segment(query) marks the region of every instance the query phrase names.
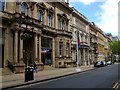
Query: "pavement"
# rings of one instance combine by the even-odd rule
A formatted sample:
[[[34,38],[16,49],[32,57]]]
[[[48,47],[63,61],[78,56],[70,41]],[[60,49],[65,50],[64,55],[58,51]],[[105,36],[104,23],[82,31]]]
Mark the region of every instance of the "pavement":
[[[92,66],[94,65],[91,65],[87,66],[80,66],[80,71],[78,71],[80,72],[76,71],[76,67],[66,68],[57,68],[49,70],[45,70],[36,72],[34,72],[34,80],[33,80],[26,82],[25,81],[25,73],[14,74],[8,75],[3,75],[5,76],[0,75],[0,88],[3,89],[7,89],[19,86],[26,85],[30,84],[44,81],[58,78],[70,75],[79,73],[84,72],[86,71],[96,69]]]

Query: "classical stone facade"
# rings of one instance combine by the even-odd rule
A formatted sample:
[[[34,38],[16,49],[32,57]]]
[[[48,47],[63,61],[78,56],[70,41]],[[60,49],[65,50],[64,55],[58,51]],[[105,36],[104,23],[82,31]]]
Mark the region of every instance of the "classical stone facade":
[[[89,40],[90,42],[89,37],[90,37],[89,34],[89,30],[90,32],[89,27],[89,23],[86,17],[84,16],[80,13],[74,8],[73,7],[73,12],[72,16],[73,18],[72,19],[71,28],[73,31],[72,30],[73,35],[72,42],[72,57],[73,61],[77,61],[75,60],[76,58],[76,40],[77,42],[76,35],[77,37],[76,32],[80,33],[79,34],[79,36],[78,36],[80,40],[80,48],[78,50],[78,59],[79,65],[90,65],[89,56],[90,55],[89,52],[90,43]]]
[[[2,25],[1,26],[2,38],[3,42],[1,48],[2,46],[2,58],[3,62],[2,63],[2,67],[6,67],[8,66],[12,67],[12,68],[15,73],[19,72],[23,72],[25,66],[30,66],[35,61],[38,67],[38,70],[41,70],[43,65],[45,66],[54,67],[66,67],[70,65],[71,59],[71,40],[72,34],[70,30],[69,23],[70,15],[72,11],[72,9],[68,7],[69,6],[65,3],[59,3],[61,2],[55,3],[50,3],[23,2],[4,2],[6,3],[2,3],[3,8],[1,10]]]
[[[108,47],[104,45],[108,42],[105,42],[107,37],[104,34],[95,24],[91,24],[87,19],[85,16],[80,13],[74,8],[69,7],[68,3],[62,2],[24,2],[17,0],[20,2],[0,2],[1,7],[0,10],[0,16],[2,19],[0,26],[0,51],[1,51],[0,55],[2,63],[1,64],[2,68],[9,67],[12,71],[16,73],[19,72],[24,72],[24,68],[32,65],[33,62],[36,62],[38,69],[38,70],[42,70],[47,67],[50,68],[50,67],[54,68],[65,67],[72,67],[76,65],[76,43],[77,45],[76,31],[79,32],[78,36],[80,40],[80,47],[78,51],[78,59],[79,65],[88,65],[93,64],[94,61],[101,60],[105,59],[105,54],[103,49]]]

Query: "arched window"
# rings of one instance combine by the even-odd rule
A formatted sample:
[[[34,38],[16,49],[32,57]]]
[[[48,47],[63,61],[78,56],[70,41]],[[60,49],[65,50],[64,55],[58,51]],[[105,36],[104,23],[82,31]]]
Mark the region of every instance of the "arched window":
[[[27,11],[26,13],[27,9],[27,5],[24,3],[22,3],[22,9],[21,7],[22,10],[20,11],[26,15]]]
[[[58,20],[58,29],[61,29],[61,21],[59,17]]]
[[[42,21],[43,17],[43,13],[42,10],[39,10],[38,13],[38,20],[41,21]]]
[[[4,11],[5,3],[5,2],[0,1],[0,10],[3,11]]]

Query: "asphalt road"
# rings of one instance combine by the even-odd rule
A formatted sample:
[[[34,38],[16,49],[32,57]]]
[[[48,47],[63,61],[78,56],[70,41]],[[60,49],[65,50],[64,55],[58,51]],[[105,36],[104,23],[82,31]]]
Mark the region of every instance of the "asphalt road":
[[[120,68],[118,70],[118,66],[120,67],[120,64],[113,64],[115,65],[111,65],[100,68],[94,70],[81,73],[65,77],[61,78],[48,81],[37,83],[30,85],[19,87],[20,88],[112,88],[115,84],[117,82],[120,80],[120,76],[119,76],[118,72],[120,72]]]

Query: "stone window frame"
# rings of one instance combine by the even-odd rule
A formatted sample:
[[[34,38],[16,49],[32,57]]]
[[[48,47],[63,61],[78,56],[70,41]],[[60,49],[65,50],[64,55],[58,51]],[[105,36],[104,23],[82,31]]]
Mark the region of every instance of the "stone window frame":
[[[21,5],[21,13],[25,15],[28,15],[28,4],[26,2],[22,2]],[[22,5],[25,5],[26,7],[25,13],[23,10],[22,12],[22,10]]]
[[[66,57],[70,56],[69,55],[69,52],[70,44],[68,41],[66,44]]]
[[[38,20],[42,22],[43,20],[43,10],[39,9],[38,9],[37,13],[38,12],[37,16],[38,14]]]
[[[35,6],[37,6],[37,17],[39,21],[40,21],[38,17],[38,12],[41,11],[42,13],[42,21],[41,22],[45,21],[44,20],[44,17],[46,6],[44,3],[39,3]]]
[[[47,9],[47,26],[52,27],[53,26],[53,16],[54,16],[54,11],[52,7]],[[51,20],[49,21],[49,19]],[[51,18],[51,19],[50,18]]]
[[[64,14],[59,14],[58,12],[57,17],[59,19],[56,19],[61,21],[58,21],[58,29],[65,30],[69,31],[68,30],[68,25],[69,19],[68,19],[66,14],[62,13]],[[60,22],[60,26],[59,28],[59,24]],[[63,26],[64,23],[64,28]]]
[[[61,19],[62,18],[58,17],[58,29],[61,29]]]
[[[59,57],[62,57],[63,55],[63,42],[59,42]]]

